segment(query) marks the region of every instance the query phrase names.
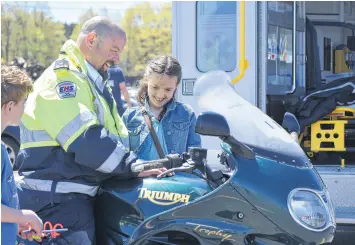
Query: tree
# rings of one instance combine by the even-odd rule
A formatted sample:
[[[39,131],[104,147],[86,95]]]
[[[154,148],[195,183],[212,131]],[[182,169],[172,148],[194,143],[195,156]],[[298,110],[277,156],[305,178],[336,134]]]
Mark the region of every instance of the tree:
[[[73,23],[69,24],[65,23],[64,25],[65,29],[65,35],[66,39],[69,39],[73,33],[74,29],[76,25],[76,24]]]
[[[13,22],[11,16],[3,16],[2,14],[1,23],[2,21],[2,26],[1,31],[2,29],[1,36],[2,44],[1,46],[2,50],[2,54],[6,55],[5,56],[4,58],[7,62],[9,60],[10,52],[10,44],[11,30],[11,26]]]
[[[89,19],[98,15],[91,9],[93,8],[90,8],[83,14],[79,17],[79,24],[78,24],[75,26],[73,31],[69,39],[76,40],[79,34],[83,24]]]
[[[9,63],[17,56],[23,57],[25,60],[38,62],[46,67],[58,57],[58,51],[64,42],[65,40],[65,35],[64,25],[58,22],[54,22],[45,12],[35,10],[31,12],[26,11],[15,5],[6,3],[2,3],[2,9],[1,16],[2,26],[1,37],[2,41],[1,45],[2,53],[2,59]]]
[[[123,54],[121,58],[121,67],[128,76],[137,76],[142,73],[148,61],[158,55],[171,55],[171,28],[172,24],[171,15],[172,10],[171,3],[166,3],[160,8],[152,8],[149,2],[144,2],[146,3],[139,4],[127,10],[123,22],[123,27],[127,35],[127,43]]]
[[[48,14],[48,10],[35,10],[31,12],[26,11],[15,4],[3,1],[1,4],[1,41],[2,61],[11,62],[15,56],[20,56],[30,61],[33,60],[39,62],[46,67],[58,57],[58,52],[65,41],[69,37],[74,40],[76,40],[83,23],[90,18],[97,15],[92,9],[89,9],[80,16],[78,25],[65,25],[58,22],[54,22]],[[158,7],[153,7],[149,2],[145,2],[128,9],[122,21],[122,26],[126,32],[127,36],[127,43],[121,58],[121,66],[127,76],[137,76],[141,74],[149,60],[158,55],[164,54],[171,55],[171,33],[172,21],[171,17],[172,5],[170,2],[164,3]],[[104,15],[108,14],[108,9],[102,9],[100,13]]]

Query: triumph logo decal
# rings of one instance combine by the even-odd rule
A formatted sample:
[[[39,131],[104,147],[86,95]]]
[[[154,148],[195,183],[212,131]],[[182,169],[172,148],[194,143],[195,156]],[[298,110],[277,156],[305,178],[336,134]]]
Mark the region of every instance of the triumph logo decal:
[[[180,202],[181,203],[188,203],[191,195],[187,195],[178,193],[169,192],[153,191],[149,190],[146,188],[140,188],[139,191],[140,189],[139,199],[147,199],[154,203],[158,205],[172,205]]]

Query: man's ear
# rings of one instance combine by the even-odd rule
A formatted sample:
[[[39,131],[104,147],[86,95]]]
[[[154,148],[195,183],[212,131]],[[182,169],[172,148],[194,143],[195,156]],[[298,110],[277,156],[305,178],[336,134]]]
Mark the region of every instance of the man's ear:
[[[93,46],[97,37],[96,33],[92,32],[90,32],[86,37],[85,42],[86,40],[86,45],[87,45],[90,50]]]

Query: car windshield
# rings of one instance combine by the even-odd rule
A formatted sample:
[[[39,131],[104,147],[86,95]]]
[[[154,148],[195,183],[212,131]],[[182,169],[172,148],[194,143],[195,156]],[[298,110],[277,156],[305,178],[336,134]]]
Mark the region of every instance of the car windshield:
[[[308,158],[300,147],[281,126],[259,109],[241,97],[236,91],[234,86],[232,85],[230,77],[223,71],[211,71],[198,78],[194,86],[194,95],[198,104],[198,112],[209,111],[219,113],[225,117],[229,125],[231,134],[234,138],[252,148],[255,153],[262,156],[274,159],[283,163],[303,167],[309,167],[310,165]]]

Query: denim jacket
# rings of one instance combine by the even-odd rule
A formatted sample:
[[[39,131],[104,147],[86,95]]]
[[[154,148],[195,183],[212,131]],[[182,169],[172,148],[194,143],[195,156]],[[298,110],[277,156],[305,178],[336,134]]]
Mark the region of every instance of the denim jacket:
[[[176,153],[181,154],[187,151],[189,147],[201,147],[201,137],[195,131],[196,117],[191,107],[185,104],[173,100],[167,105],[167,110],[161,121],[163,128],[165,140],[169,155]],[[129,132],[130,146],[131,151],[137,152],[150,132],[146,124],[140,106],[129,109],[127,109],[123,116],[123,120]],[[150,110],[147,108],[148,114]]]

